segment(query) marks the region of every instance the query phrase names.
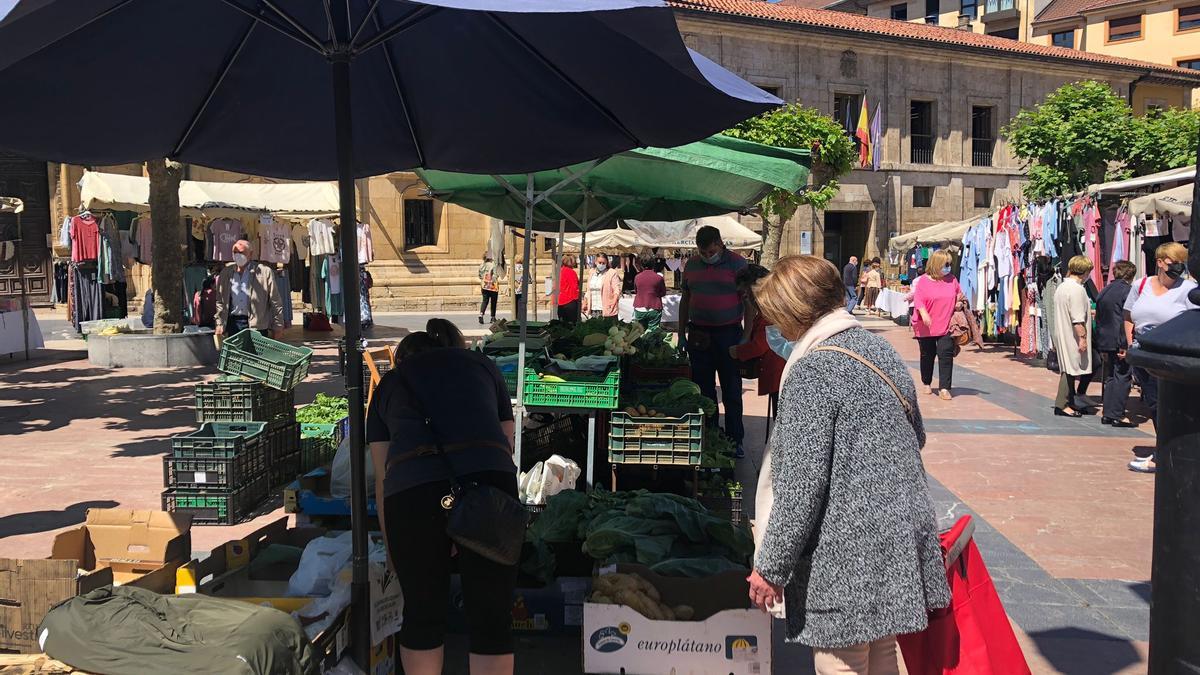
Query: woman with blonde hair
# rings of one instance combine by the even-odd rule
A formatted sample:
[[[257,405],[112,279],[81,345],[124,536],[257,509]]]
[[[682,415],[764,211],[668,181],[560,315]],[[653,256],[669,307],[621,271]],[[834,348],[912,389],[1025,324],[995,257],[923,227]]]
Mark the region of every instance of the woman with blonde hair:
[[[1081,398],[1091,378],[1094,366],[1092,359],[1092,336],[1091,303],[1084,285],[1094,265],[1087,256],[1077,255],[1068,260],[1068,275],[1055,292],[1053,302],[1054,329],[1051,337],[1060,368],[1060,381],[1058,393],[1054,406],[1054,415],[1073,417],[1082,417],[1081,408],[1087,407]]]
[[[952,275],[952,255],[943,249],[932,252],[927,262],[925,274],[913,284],[913,307],[912,328],[920,350],[920,369],[923,388],[931,394],[935,391],[932,386],[934,360],[938,360],[938,396],[946,401],[952,398],[953,359],[955,354],[955,342],[950,329],[951,318],[956,308],[961,291],[957,278]]]
[[[1125,328],[1128,345],[1136,345],[1138,339],[1147,332],[1188,310],[1198,308],[1189,300],[1189,294],[1197,285],[1196,281],[1185,277],[1188,249],[1178,243],[1171,242],[1160,245],[1155,251],[1156,274],[1144,278],[1132,286],[1124,304]],[[1150,409],[1152,421],[1156,421],[1158,387],[1156,378],[1143,369],[1134,367],[1133,376],[1141,386],[1143,403]],[[1127,465],[1130,470],[1143,473],[1155,473],[1156,467],[1153,454],[1139,456]]]
[[[771,436],[757,490],[754,570],[749,578],[751,599],[757,606],[770,610],[786,599],[787,640],[812,646],[817,675],[847,674],[892,675],[898,672],[895,635],[923,631],[930,611],[947,606],[950,600],[937,529],[920,454],[925,436],[914,385],[904,362],[886,340],[866,330],[845,309],[845,285],[834,264],[811,255],[780,259],[770,275],[756,283],[754,294],[761,313],[794,345],[785,366],[775,429]]]

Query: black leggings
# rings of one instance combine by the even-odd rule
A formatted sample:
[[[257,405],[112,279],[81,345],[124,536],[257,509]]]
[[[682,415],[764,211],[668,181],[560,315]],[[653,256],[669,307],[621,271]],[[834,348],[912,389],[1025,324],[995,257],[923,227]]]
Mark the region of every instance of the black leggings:
[[[448,480],[418,486],[387,497],[384,503],[389,553],[404,596],[403,625],[399,634],[399,645],[411,650],[428,650],[443,646],[447,626],[450,586],[451,542],[445,531],[446,517],[439,500],[449,492]],[[502,565],[460,547],[457,555],[471,653],[485,655],[513,654],[513,643],[511,631],[513,595],[518,567]],[[482,472],[460,476],[461,481],[493,485],[517,497],[516,475],[508,472]]]
[[[496,319],[496,313],[498,297],[498,291],[482,290],[482,300],[480,308],[480,316],[484,315],[489,303],[491,307],[490,314],[492,319]]]
[[[952,386],[953,368],[953,360],[955,352],[955,344],[954,339],[950,334],[938,337],[917,337],[920,351],[920,367],[922,383],[926,386],[930,386],[932,382],[935,357],[938,361],[939,379],[939,389],[950,390]]]

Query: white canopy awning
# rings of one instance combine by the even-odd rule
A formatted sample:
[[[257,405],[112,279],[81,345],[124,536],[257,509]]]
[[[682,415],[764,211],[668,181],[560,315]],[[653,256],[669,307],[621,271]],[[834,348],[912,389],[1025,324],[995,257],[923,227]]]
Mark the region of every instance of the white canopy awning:
[[[271,183],[224,183],[183,180],[179,187],[180,207],[185,210],[229,209],[286,214],[336,215],[339,209],[337,188],[330,182]],[[149,178],[87,171],[80,182],[82,204],[84,208],[144,211],[148,209],[149,191]]]
[[[1168,190],[1136,198],[1130,201],[1128,207],[1131,214],[1153,216],[1158,213],[1168,216],[1180,216],[1190,218],[1193,206],[1194,183],[1188,183]]]
[[[940,245],[954,243],[960,243],[968,230],[986,216],[975,216],[966,220],[942,222],[925,228],[893,237],[889,241],[889,251],[904,252],[916,245]]]
[[[646,244],[641,243],[636,233],[627,227],[617,227],[619,228],[589,231],[585,242],[580,234],[574,234],[564,237],[564,248],[571,250],[579,250],[581,243],[586,245],[588,251],[627,250],[645,248]]]
[[[1182,181],[1192,181],[1196,176],[1196,166],[1188,166],[1157,173],[1123,180],[1091,185],[1087,188],[1087,192],[1092,194],[1103,193],[1113,193],[1126,192],[1162,184],[1170,184]]]
[[[687,249],[695,247],[696,234],[701,227],[714,226],[720,231],[722,239],[728,248],[738,250],[750,250],[762,248],[762,236],[743,225],[734,216],[722,215],[674,222],[624,220],[644,246],[660,248]]]

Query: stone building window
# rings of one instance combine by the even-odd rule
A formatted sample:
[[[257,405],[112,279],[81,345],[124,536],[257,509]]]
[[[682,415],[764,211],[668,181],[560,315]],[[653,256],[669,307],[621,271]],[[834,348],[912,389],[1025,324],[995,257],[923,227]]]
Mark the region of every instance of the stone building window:
[[[967,17],[971,19],[976,18],[978,9],[978,0],[960,0],[960,16]]]
[[[972,166],[982,167],[993,166],[993,154],[995,143],[994,108],[989,106],[972,106]]]
[[[925,23],[931,25],[939,25],[940,7],[940,0],[926,0],[925,5]]]
[[[982,209],[990,208],[992,204],[993,193],[993,189],[989,188],[981,188],[977,187],[973,189],[973,197],[974,207]]]
[[[1179,60],[1176,65],[1181,68],[1196,70],[1200,71],[1200,58],[1196,58],[1192,59]]]
[[[1052,42],[1053,46],[1073,49],[1075,46],[1075,39],[1074,30],[1067,30],[1069,31],[1056,32],[1052,34]]]
[[[894,20],[904,21],[908,20],[908,3],[901,3],[899,4],[895,4],[890,7],[890,18]]]
[[[841,125],[854,144],[857,152],[860,142],[855,133],[858,123],[858,118],[861,113],[862,99],[860,94],[834,93],[833,117],[836,122]]]
[[[403,199],[405,247],[412,248],[436,245],[436,229],[434,221],[434,204],[432,199]]]
[[[916,164],[933,164],[934,141],[933,102],[929,101],[911,101],[910,106],[910,162]]]
[[[934,188],[926,186],[914,186],[912,189],[912,206],[915,208],[928,208],[932,206]]]

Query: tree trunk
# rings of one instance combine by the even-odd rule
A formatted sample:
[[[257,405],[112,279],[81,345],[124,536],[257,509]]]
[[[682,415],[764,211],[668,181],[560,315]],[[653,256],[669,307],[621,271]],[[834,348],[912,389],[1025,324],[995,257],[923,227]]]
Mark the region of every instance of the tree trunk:
[[[772,217],[764,217],[765,233],[760,264],[770,270],[778,260],[780,256],[781,241],[785,222],[785,218],[781,215],[776,215]]]
[[[149,175],[149,204],[153,231],[152,254],[152,286],[154,294],[154,334],[178,333],[182,331],[183,269],[186,256],[186,237],[180,217],[179,186],[183,176],[184,166],[180,163],[165,159],[157,159],[146,162]]]

